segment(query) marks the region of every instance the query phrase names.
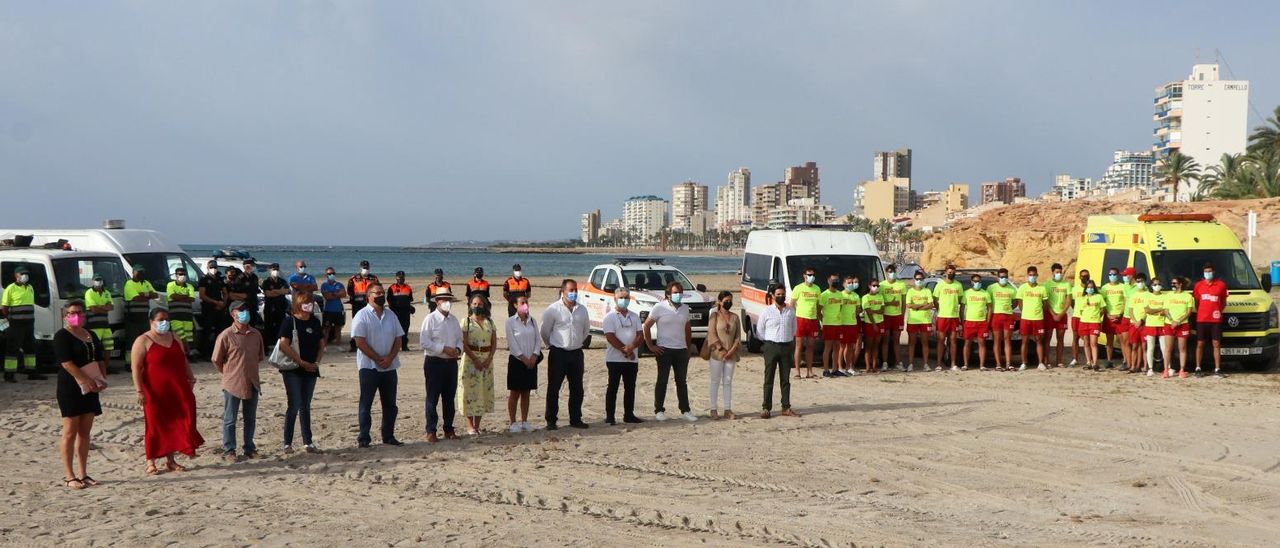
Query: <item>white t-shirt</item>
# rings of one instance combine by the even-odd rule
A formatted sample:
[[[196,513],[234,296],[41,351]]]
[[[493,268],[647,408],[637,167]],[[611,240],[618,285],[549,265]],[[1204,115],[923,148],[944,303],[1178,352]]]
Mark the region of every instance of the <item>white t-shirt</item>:
[[[673,349],[683,349],[687,348],[685,333],[686,325],[690,320],[690,314],[688,306],[681,304],[677,308],[667,299],[655,305],[648,318],[654,320],[655,335],[656,343],[659,347]]]
[[[603,319],[603,330],[605,334],[613,333],[624,346],[629,346],[640,337],[643,324],[634,312],[627,311],[625,315],[613,309]],[[605,362],[623,362],[638,363],[639,351],[634,352],[636,357],[628,359],[621,351],[606,343]]]

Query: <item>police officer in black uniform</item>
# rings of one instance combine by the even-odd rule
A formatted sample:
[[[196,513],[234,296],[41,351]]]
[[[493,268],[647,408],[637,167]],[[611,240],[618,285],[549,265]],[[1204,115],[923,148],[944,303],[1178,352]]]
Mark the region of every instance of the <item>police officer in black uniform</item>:
[[[252,258],[248,258],[243,261],[243,274],[245,278],[245,283],[254,288],[249,293],[244,302],[250,306],[251,324],[255,329],[263,330],[263,322],[259,308],[259,294],[258,289],[261,285],[261,281],[256,273],[256,261]]]
[[[206,263],[206,272],[198,282],[197,288],[201,305],[201,312],[199,318],[201,330],[198,346],[203,359],[210,359],[216,338],[222,329],[222,318],[229,317],[226,308],[228,302],[225,290],[225,283],[221,275],[218,271],[216,261],[211,260]]]
[[[281,276],[278,263],[273,263],[269,266],[270,274],[260,285],[265,298],[263,311],[264,335],[264,340],[278,339],[281,325],[285,316],[289,310],[288,296],[290,289],[286,279]]]

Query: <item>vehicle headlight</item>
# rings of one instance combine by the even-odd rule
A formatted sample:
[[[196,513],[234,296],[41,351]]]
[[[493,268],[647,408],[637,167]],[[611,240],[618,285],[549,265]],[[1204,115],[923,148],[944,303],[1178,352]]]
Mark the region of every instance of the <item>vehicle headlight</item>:
[[[1268,318],[1268,325],[1269,329],[1273,329],[1280,328],[1280,311],[1278,311],[1276,304],[1273,303],[1269,309]]]
[[[642,322],[646,321],[648,316],[649,316],[649,311],[641,311],[639,315],[640,321]]]

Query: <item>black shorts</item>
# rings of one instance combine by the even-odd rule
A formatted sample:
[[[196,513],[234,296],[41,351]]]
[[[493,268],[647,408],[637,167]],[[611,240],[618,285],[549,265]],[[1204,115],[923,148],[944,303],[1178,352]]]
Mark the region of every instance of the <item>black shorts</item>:
[[[341,327],[345,325],[345,312],[323,312],[322,318],[323,320],[323,326],[330,326]]]
[[[1197,340],[1205,341],[1206,340],[1218,341],[1220,342],[1222,338],[1222,331],[1220,323],[1198,323],[1196,328]]]
[[[507,371],[507,389],[510,391],[529,391],[537,389],[537,367],[529,368],[523,363],[513,356],[509,356]]]

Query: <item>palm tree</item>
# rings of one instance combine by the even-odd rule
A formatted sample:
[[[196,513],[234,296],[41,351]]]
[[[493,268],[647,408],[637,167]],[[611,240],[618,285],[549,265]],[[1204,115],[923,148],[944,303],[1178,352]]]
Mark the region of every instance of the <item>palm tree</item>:
[[[1161,160],[1157,168],[1157,178],[1164,184],[1170,186],[1175,199],[1180,188],[1184,182],[1188,183],[1192,180],[1197,180],[1201,178],[1200,166],[1192,157],[1182,154],[1178,151],[1174,151]]]
[[[1280,152],[1280,106],[1277,105],[1272,116],[1266,120],[1264,124],[1255,128],[1253,133],[1249,137],[1249,141],[1248,152],[1253,153],[1268,149],[1273,151]]]
[[[1240,158],[1239,165],[1229,176],[1224,176],[1214,189],[1213,197],[1220,199],[1234,199],[1267,198],[1280,196],[1280,153],[1270,149],[1259,149]]]

